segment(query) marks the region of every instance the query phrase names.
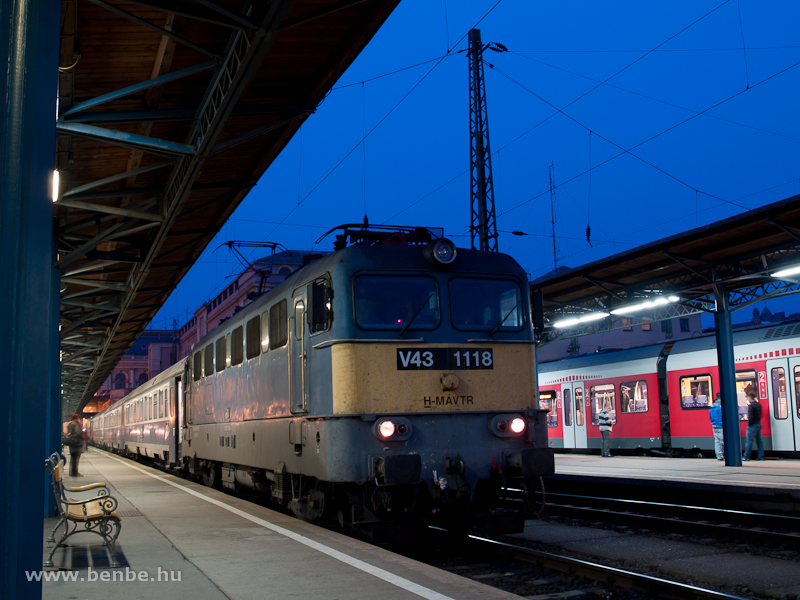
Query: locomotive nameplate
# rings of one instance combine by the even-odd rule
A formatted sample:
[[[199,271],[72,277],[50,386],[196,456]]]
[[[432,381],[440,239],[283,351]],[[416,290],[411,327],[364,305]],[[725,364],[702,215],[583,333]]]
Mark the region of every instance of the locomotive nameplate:
[[[488,370],[493,369],[493,353],[491,348],[463,348],[454,347],[450,348],[397,348],[397,370]]]

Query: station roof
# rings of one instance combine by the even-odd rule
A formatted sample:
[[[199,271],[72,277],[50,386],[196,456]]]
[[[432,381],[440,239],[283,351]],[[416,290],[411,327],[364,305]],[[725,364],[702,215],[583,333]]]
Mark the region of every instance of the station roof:
[[[54,266],[62,271],[60,318],[64,409],[72,413],[89,400],[249,191],[398,4],[399,0],[248,0],[80,0],[62,2],[56,163],[59,179],[54,218],[58,247]]]
[[[800,266],[800,196],[793,197],[702,227],[648,244],[577,268],[560,270],[531,282],[531,290],[540,291],[546,329],[558,320],[619,309],[658,297],[678,296],[681,301],[646,312],[647,321],[715,310],[715,292],[722,285],[728,296],[730,308],[734,310],[765,299],[800,291],[798,277],[775,279],[771,274],[791,266]],[[593,325],[582,325],[593,329],[584,333],[630,326],[643,317],[641,312],[627,314],[623,311]],[[570,337],[568,328],[557,337]],[[556,334],[550,329],[549,340]],[[577,334],[577,326],[571,332]]]

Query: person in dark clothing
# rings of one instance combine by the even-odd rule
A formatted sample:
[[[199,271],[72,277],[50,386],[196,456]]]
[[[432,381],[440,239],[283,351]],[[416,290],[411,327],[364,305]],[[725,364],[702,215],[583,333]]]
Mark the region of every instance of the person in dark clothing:
[[[753,445],[755,440],[757,446],[757,460],[762,461],[764,457],[763,443],[761,434],[762,430],[761,420],[762,414],[762,408],[754,392],[750,392],[747,397],[749,397],[747,434],[744,455],[742,459],[744,461],[750,460]]]
[[[78,470],[80,456],[84,450],[84,437],[80,421],[80,416],[73,413],[71,421],[67,428],[67,438],[71,443],[69,444],[70,452],[70,462],[69,475],[72,477],[82,477]]]

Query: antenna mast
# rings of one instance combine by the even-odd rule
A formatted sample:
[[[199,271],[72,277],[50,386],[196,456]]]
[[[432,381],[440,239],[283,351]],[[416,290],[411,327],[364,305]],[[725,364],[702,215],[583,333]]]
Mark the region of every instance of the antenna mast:
[[[553,173],[554,165],[552,162],[549,168],[551,214],[552,235],[553,243],[554,270],[557,269],[557,259],[556,236],[555,229],[556,219],[554,207],[555,197],[555,189],[553,183]]]
[[[469,33],[469,60],[470,82],[469,86],[470,116],[470,168],[471,190],[471,248],[498,252],[494,197],[491,169],[491,158],[483,62],[483,48],[479,29],[472,29]]]

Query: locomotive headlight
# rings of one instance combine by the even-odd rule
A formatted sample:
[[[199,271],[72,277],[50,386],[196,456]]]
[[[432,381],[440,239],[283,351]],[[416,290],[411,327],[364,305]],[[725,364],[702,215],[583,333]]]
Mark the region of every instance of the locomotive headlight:
[[[515,417],[511,422],[510,428],[512,432],[517,433],[517,434],[522,433],[525,429],[526,425],[525,420],[519,417]]]
[[[527,423],[522,415],[508,414],[496,415],[488,421],[489,431],[498,437],[517,437],[524,433],[527,428]]]
[[[457,253],[454,243],[448,239],[440,238],[432,242],[426,246],[423,252],[426,259],[436,264],[445,266],[450,264],[455,260]]]
[[[387,420],[383,421],[379,424],[379,432],[384,438],[388,438],[395,434],[395,424],[391,421]]]

